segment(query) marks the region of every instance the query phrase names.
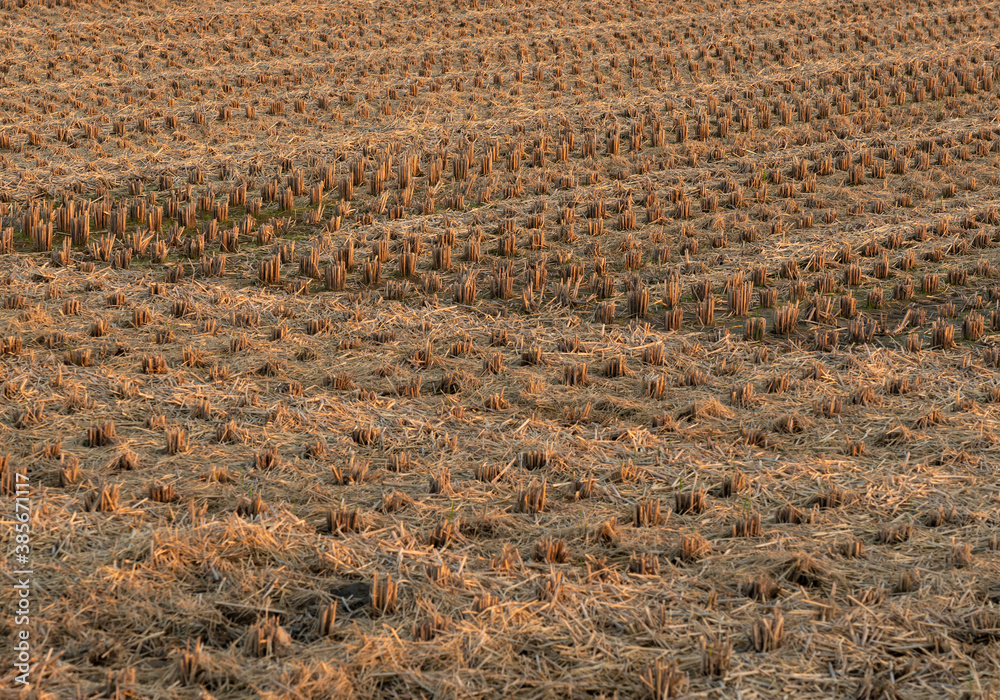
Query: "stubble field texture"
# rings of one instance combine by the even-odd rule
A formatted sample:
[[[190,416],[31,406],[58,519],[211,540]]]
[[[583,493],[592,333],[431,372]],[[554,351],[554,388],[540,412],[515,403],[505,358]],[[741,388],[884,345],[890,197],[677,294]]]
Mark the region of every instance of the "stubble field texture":
[[[1000,126],[999,5],[986,2],[596,2],[137,2],[0,2],[0,546],[10,551],[15,472],[32,479],[34,685],[24,698],[1000,698]],[[13,690],[11,615],[0,620],[0,686]],[[4,554],[4,581],[18,567]]]

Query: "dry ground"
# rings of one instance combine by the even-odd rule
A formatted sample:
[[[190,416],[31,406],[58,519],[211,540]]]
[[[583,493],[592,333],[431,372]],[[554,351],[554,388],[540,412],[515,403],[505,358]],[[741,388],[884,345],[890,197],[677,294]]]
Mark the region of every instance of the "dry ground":
[[[35,696],[56,698],[597,697],[1000,698],[1000,436],[1000,265],[998,4],[974,2],[758,3],[590,2],[328,3],[0,2],[0,442],[3,551],[12,548],[10,475],[26,470],[33,484]],[[1,651],[0,687],[13,689],[8,652]],[[6,611],[0,623],[6,646],[15,627]]]

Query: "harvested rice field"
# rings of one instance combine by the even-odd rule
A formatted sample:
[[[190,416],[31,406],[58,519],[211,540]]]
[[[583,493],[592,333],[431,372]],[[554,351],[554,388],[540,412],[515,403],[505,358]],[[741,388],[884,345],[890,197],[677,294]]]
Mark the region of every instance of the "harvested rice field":
[[[0,695],[13,698],[456,698],[1000,698],[1000,4],[959,0],[836,2],[419,1],[367,3],[0,0]]]

